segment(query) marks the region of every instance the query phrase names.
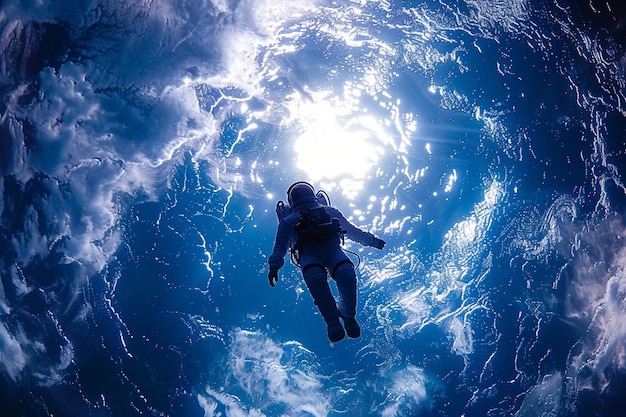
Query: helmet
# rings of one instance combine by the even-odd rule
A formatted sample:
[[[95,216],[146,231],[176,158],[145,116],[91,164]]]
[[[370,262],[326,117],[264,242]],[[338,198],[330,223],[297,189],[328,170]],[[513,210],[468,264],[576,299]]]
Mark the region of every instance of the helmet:
[[[291,206],[304,204],[308,202],[312,203],[317,201],[314,189],[309,183],[302,181],[294,183],[290,186],[287,192],[288,200],[289,205]]]

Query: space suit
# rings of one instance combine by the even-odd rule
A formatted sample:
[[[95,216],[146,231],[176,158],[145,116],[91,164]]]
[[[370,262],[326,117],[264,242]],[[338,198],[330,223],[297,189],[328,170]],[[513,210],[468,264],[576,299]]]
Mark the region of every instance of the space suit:
[[[352,338],[358,338],[362,332],[356,318],[357,292],[357,279],[354,265],[342,249],[341,244],[344,236],[363,245],[383,249],[385,242],[372,234],[361,230],[349,222],[338,209],[330,206],[327,195],[322,192],[315,193],[314,187],[305,182],[296,182],[287,191],[288,206],[280,201],[277,206],[278,226],[273,251],[268,260],[269,268],[268,281],[273,288],[278,278],[278,270],[283,266],[286,253],[291,248],[293,262],[300,267],[306,285],[327,325],[328,338],[332,343],[342,340],[346,333]],[[339,296],[337,303],[329,287],[328,273],[335,280]]]

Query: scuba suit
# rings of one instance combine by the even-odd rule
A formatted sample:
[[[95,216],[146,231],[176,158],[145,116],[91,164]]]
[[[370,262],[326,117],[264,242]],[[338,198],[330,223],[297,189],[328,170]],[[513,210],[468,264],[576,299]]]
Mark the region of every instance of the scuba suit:
[[[345,336],[344,330],[338,319],[343,318],[345,328],[350,337],[359,337],[360,329],[355,319],[357,300],[357,280],[354,266],[340,246],[344,236],[363,245],[382,249],[384,242],[370,233],[361,230],[349,222],[337,208],[329,206],[326,195],[315,195],[311,186],[303,182],[311,191],[304,189],[297,193],[288,193],[290,202],[289,206],[281,202],[277,203],[277,214],[279,222],[273,251],[268,260],[270,285],[275,286],[272,277],[277,280],[277,272],[284,264],[284,257],[290,248],[293,262],[301,268],[305,283],[328,327],[328,336],[331,341],[339,341]],[[336,281],[339,297],[337,304],[328,285],[328,273]]]

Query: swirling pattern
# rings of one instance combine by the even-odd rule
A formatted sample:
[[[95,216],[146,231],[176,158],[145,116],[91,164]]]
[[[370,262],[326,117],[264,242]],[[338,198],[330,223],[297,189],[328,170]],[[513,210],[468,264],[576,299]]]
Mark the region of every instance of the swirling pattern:
[[[44,2],[5,0],[0,5],[0,392],[6,415],[208,416],[315,415],[610,416],[623,409],[624,359],[624,227],[621,215],[626,204],[624,135],[626,108],[626,52],[623,10],[617,2],[566,4],[560,1],[263,1],[188,0]],[[330,193],[332,202],[357,224],[385,238],[387,249],[380,253],[345,242],[359,268],[361,338],[328,346],[322,323],[295,267],[284,267],[278,289],[267,288],[265,265],[275,231],[274,203],[295,180],[309,180]]]

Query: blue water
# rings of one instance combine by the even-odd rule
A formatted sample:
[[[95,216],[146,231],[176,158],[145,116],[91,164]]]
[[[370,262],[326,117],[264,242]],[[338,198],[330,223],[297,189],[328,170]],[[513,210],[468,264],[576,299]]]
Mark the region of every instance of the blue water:
[[[517,416],[622,416],[626,391],[626,229],[624,225],[626,148],[626,12],[620,2],[500,1],[277,1],[31,2],[6,0],[0,3],[0,173],[0,399],[2,416]],[[295,265],[286,264],[275,289],[267,284],[267,262],[276,229],[275,205],[290,184],[303,179],[330,193],[331,202],[356,224],[388,241],[384,252],[345,242],[358,268],[360,338],[329,344],[323,323]]]

